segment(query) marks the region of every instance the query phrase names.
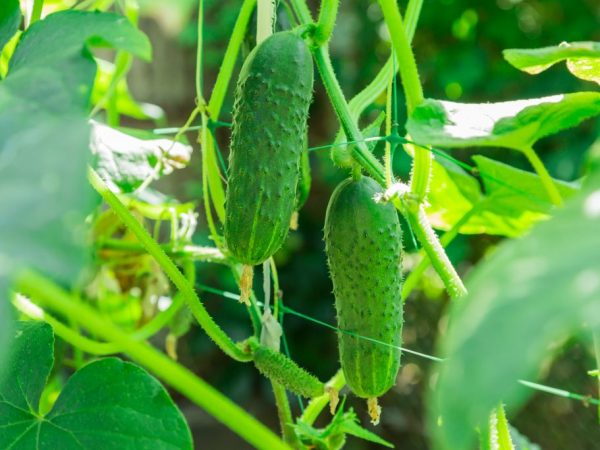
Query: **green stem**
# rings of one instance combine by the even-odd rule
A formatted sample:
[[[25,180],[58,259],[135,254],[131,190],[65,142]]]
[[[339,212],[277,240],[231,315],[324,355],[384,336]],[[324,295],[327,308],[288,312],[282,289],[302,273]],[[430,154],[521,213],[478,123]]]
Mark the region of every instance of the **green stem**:
[[[301,23],[306,24],[312,23],[313,21],[312,15],[305,1],[306,0],[290,0],[290,5],[291,3],[293,9]]]
[[[339,6],[339,0],[322,0],[317,23],[317,27],[315,31],[315,42],[317,45],[321,45],[329,41],[334,29],[337,14]]]
[[[423,248],[420,252],[422,258],[418,265],[410,271],[410,273],[403,283],[402,293],[402,297],[405,302],[406,300],[421,278],[430,263],[431,262]],[[480,202],[476,204],[461,217],[440,239],[440,243],[444,249],[451,243],[458,234],[460,230],[470,219],[474,214],[480,210],[484,202]]]
[[[203,94],[203,30],[204,32],[203,23],[204,14],[203,11],[203,0],[198,0],[198,7],[197,30],[198,35],[197,38],[196,67],[195,85],[197,104],[200,105],[205,105],[205,100]]]
[[[159,378],[195,403],[255,447],[261,449],[270,450],[274,449],[289,450],[290,448],[270,430],[244,410],[186,368],[172,360],[145,342],[138,342],[110,322],[103,319],[93,309],[71,298],[69,294],[47,279],[33,272],[24,271],[16,276],[15,288],[22,293],[63,315],[71,317],[91,332],[121,346],[132,359],[149,370]]]
[[[212,120],[217,120],[219,116],[237,58],[248,24],[251,18],[256,4],[256,0],[244,0],[234,27],[221,65],[213,89],[208,106],[209,115]]]
[[[529,161],[540,178],[541,183],[542,183],[551,202],[556,206],[561,206],[563,203],[562,197],[557,187],[543,163],[535,151],[532,147],[526,147],[521,149],[521,150]]]
[[[41,18],[41,16],[44,4],[44,0],[34,0],[33,3],[31,14],[28,27],[29,26],[30,26]]]
[[[188,257],[195,261],[224,264],[228,264],[228,261],[224,254],[218,249],[213,247],[207,247],[191,245],[175,246],[168,244],[161,244],[160,246],[167,255],[177,258],[182,257]],[[95,244],[98,249],[114,250],[123,251],[130,253],[146,253],[146,248],[137,242],[127,241],[119,239],[104,239],[96,242]]]
[[[194,289],[172,261],[146,230],[110,190],[94,170],[90,168],[88,172],[90,183],[103,198],[127,227],[154,258],[179,291],[183,294],[195,318],[211,339],[229,356],[238,361],[250,361],[251,357],[233,342],[227,335],[214,321],[204,307]]]
[[[313,54],[324,85],[328,94],[335,111],[338,116],[345,133],[350,139],[358,142],[353,148],[353,158],[379,183],[385,187],[385,169],[369,150],[357,125],[351,114],[343,93],[335,75],[327,47],[321,46],[313,49]]]
[[[258,46],[261,43],[267,38],[273,34],[276,15],[276,7],[275,0],[257,0],[257,26],[256,41]]]
[[[285,388],[280,384],[275,381],[271,380],[271,382],[279,417],[281,432],[285,442],[295,449],[301,449],[305,448],[298,437],[293,427],[294,423],[289,402]]]
[[[326,392],[325,394],[312,398],[302,415],[300,420],[309,425],[313,425],[321,412],[329,403],[330,399],[330,395]],[[346,383],[343,371],[340,369],[326,384],[326,388],[331,388],[339,391],[344,387]]]
[[[410,225],[431,261],[431,263],[442,280],[451,298],[458,298],[466,295],[467,291],[461,279],[456,272],[448,258],[438,238],[428,220],[422,205],[418,205],[415,209],[408,209],[407,216]]]

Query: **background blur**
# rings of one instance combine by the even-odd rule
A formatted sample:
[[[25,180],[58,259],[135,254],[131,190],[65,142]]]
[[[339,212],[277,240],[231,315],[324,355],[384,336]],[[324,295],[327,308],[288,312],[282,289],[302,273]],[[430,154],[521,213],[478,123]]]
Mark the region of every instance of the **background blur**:
[[[465,102],[499,101],[598,88],[572,77],[562,63],[535,77],[518,72],[501,58],[502,49],[514,47],[541,47],[565,41],[600,40],[600,0],[427,0],[424,5],[414,44],[426,96]],[[128,79],[135,99],[160,105],[167,111],[168,125],[181,126],[193,108],[196,29],[194,0],[145,0],[143,4],[142,29],[149,34],[154,46],[154,61],[149,64],[137,62]],[[331,285],[327,272],[322,234],[326,204],[334,186],[347,175],[332,166],[327,149],[311,153],[313,184],[309,200],[301,212],[299,230],[291,233],[284,248],[276,256],[286,306],[333,325],[335,318]],[[390,52],[378,4],[367,0],[343,0],[330,51],[338,76],[348,99],[372,79]],[[268,382],[260,377],[252,365],[235,363],[222,354],[199,328],[194,327],[180,343],[180,360],[195,372],[273,428],[278,428],[275,407]],[[544,449],[600,449],[600,426],[595,408],[546,394],[536,394],[520,413],[511,415],[514,426]],[[423,422],[424,398],[430,361],[405,354],[396,387],[381,399],[384,414],[376,432],[402,450],[428,449]],[[435,340],[447,301],[433,272],[429,272],[405,305],[404,346],[435,355]],[[285,332],[292,357],[322,379],[328,379],[337,368],[337,346],[335,333],[315,323],[288,314],[285,319]],[[578,178],[588,149],[600,131],[600,120],[591,120],[576,129],[542,141],[538,149],[553,176],[569,181]],[[545,384],[597,397],[596,382],[585,373],[595,365],[586,340],[569,342],[546,369]],[[205,0],[205,88],[208,95],[242,0]],[[175,395],[193,430],[197,449],[247,449],[248,445],[195,406]],[[208,292],[200,292],[205,303],[220,324],[234,337],[242,339],[251,329],[245,309],[232,301]],[[181,200],[201,203],[200,160],[197,147],[190,167],[163,179],[157,187]],[[318,79],[310,120],[310,146],[331,143],[339,126]],[[491,236],[460,236],[450,247],[448,252],[462,274],[500,240]],[[197,283],[237,293],[229,270],[209,264],[197,266]],[[522,156],[505,150],[486,149],[488,156],[528,169]],[[399,151],[394,162],[396,173],[406,179],[410,160]],[[364,402],[349,398],[364,424],[369,427]],[[372,444],[350,438],[347,449],[377,448]],[[227,154],[228,130],[220,128],[219,132],[220,148]],[[195,241],[208,244],[205,224],[201,223]],[[476,148],[452,153],[466,162]],[[231,91],[222,118],[229,121],[231,108]],[[413,251],[412,239],[406,229],[405,251]],[[288,20],[282,6],[279,26],[287,26]],[[297,411],[301,406],[295,398],[291,403]],[[407,268],[415,262],[407,256]]]

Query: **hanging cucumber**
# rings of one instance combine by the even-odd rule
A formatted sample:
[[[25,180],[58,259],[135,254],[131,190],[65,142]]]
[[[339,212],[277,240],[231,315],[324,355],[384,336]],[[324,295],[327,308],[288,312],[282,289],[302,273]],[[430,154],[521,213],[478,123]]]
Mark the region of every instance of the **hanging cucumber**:
[[[368,399],[369,411],[374,422],[378,421],[379,409],[376,400],[393,386],[399,369],[401,336],[403,315],[401,293],[402,282],[401,267],[402,248],[400,223],[395,208],[390,204],[377,203],[374,198],[382,189],[373,179],[363,176],[359,180],[347,179],[336,188],[328,205],[325,224],[325,242],[331,276],[333,283],[339,329],[338,339],[341,365],[348,385],[353,393],[360,397]]]
[[[235,94],[228,183],[226,197],[225,237],[229,251],[239,261],[247,266],[252,266],[263,262],[275,253],[282,245],[287,235],[292,214],[295,206],[301,156],[304,148],[308,110],[312,98],[313,78],[313,66],[310,52],[303,39],[292,31],[274,33],[253,50],[245,61],[239,77]],[[244,281],[252,280],[251,271],[246,267]],[[248,293],[242,289],[242,297],[246,301]]]

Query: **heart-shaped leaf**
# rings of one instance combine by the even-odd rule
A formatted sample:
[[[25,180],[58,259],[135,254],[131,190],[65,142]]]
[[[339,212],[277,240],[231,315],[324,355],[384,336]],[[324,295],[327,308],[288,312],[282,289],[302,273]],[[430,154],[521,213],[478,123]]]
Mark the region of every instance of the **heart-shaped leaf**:
[[[496,103],[470,104],[428,99],[416,108],[407,123],[407,131],[418,144],[446,147],[492,146],[510,148],[518,150],[530,147],[541,138],[575,126],[584,120],[600,114],[600,92],[580,92],[532,99]]]
[[[37,322],[19,322],[11,344],[11,354],[8,365],[8,375],[0,386],[0,448],[31,450],[84,449],[98,448],[119,450],[144,448],[153,449],[192,449],[192,443],[190,431],[184,418],[160,383],[139,366],[113,358],[106,358],[89,364],[76,372],[67,382],[50,412],[40,416],[39,407],[40,397],[53,365],[54,337],[50,325]]]
[[[440,340],[440,353],[447,358],[441,366],[430,419],[437,449],[468,450],[474,439],[474,430],[495,406],[503,400],[512,411],[523,403],[531,392],[518,384],[516,380],[534,377],[542,360],[548,354],[550,344],[581,329],[584,325],[594,329],[600,326],[600,259],[597,254],[600,244],[600,171],[590,175],[583,189],[571,199],[549,220],[541,222],[524,238],[503,243],[490,258],[479,265],[467,280],[468,296],[452,305],[448,331]]]
[[[559,45],[555,46],[533,49],[507,49],[503,51],[504,58],[513,66],[530,74],[538,74],[544,71],[556,63],[566,60],[568,69],[576,76],[582,79],[595,82],[600,84],[600,42],[576,42],[568,43],[564,42]]]

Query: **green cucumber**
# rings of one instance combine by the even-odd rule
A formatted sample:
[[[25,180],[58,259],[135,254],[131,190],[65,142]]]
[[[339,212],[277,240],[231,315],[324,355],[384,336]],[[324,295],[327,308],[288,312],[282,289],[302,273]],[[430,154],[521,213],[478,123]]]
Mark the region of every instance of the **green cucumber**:
[[[229,251],[239,262],[251,266],[261,263],[274,254],[281,246],[286,238],[295,206],[301,156],[304,148],[308,110],[312,98],[313,80],[313,67],[311,55],[307,44],[293,31],[274,33],[251,52],[242,67],[235,94],[228,183],[226,197],[225,237]]]
[[[247,341],[253,355],[253,359],[256,367],[261,373],[270,379],[280,384],[293,393],[309,398],[322,395],[325,391],[325,385],[313,375],[308,372],[299,366],[292,360],[281,353],[266,346],[259,344],[255,338],[252,338]]]
[[[370,411],[377,408],[376,399],[390,389],[395,383],[400,363],[400,350],[403,314],[401,292],[402,283],[401,264],[402,252],[401,229],[396,209],[390,204],[377,203],[374,198],[383,191],[373,179],[363,176],[359,180],[347,179],[336,188],[328,205],[325,224],[325,240],[330,272],[333,283],[339,329],[338,338],[341,365],[348,385],[354,395],[369,399]],[[356,337],[360,335],[368,339]]]

